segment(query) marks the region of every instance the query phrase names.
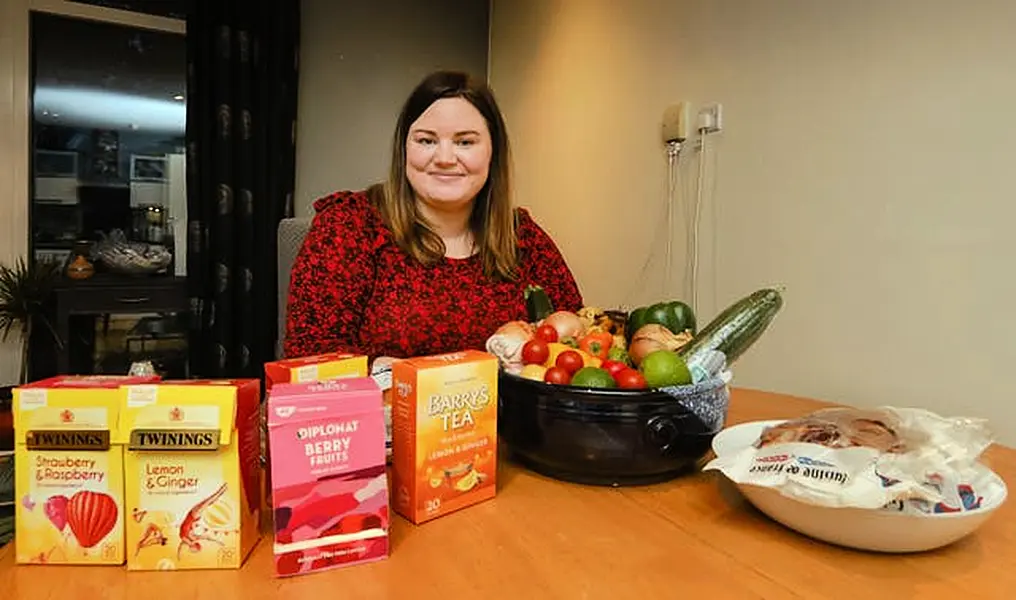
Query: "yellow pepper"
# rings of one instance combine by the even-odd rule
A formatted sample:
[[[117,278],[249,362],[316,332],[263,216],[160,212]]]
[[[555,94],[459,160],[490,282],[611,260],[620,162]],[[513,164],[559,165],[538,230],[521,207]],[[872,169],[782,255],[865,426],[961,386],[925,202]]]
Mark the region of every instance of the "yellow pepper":
[[[548,343],[549,353],[548,358],[542,366],[549,368],[554,366],[558,357],[562,352],[570,350],[577,352],[583,359],[584,366],[589,367],[599,367],[603,364],[601,359],[574,347],[558,342]]]

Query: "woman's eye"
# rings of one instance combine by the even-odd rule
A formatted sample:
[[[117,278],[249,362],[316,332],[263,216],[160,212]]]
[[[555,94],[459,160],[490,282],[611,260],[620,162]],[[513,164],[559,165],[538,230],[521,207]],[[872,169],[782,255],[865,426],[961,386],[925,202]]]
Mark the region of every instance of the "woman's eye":
[[[434,143],[436,141],[430,138],[420,138],[416,140],[416,142],[422,145],[430,145]]]
[[[461,140],[458,140],[457,144],[464,146],[469,146],[473,145],[477,142],[476,141],[471,139],[465,139]]]

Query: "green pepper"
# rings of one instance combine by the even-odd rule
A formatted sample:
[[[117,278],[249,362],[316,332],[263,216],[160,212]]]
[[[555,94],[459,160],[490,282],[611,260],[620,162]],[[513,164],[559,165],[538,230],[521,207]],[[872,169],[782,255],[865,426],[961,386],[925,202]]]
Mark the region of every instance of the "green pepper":
[[[696,320],[693,310],[684,302],[675,300],[668,302],[663,302],[637,308],[629,314],[626,332],[630,340],[636,331],[647,324],[659,324],[676,334],[689,330],[694,335],[696,331]]]

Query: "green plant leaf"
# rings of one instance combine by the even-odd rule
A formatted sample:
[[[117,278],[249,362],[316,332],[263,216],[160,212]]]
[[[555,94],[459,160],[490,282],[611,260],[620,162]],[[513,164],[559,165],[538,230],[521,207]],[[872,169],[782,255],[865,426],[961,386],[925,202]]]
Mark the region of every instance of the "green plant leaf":
[[[57,262],[43,261],[31,266],[24,257],[20,257],[13,266],[0,265],[0,340],[7,341],[12,332],[23,333],[28,332],[31,321],[40,322],[50,330],[58,344],[62,344],[44,311],[61,274],[60,266]]]

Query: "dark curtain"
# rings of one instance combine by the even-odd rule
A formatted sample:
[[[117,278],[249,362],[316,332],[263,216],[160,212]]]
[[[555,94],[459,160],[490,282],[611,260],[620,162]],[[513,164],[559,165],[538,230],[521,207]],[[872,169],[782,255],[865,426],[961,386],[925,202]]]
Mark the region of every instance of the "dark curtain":
[[[198,377],[260,377],[264,362],[274,358],[276,335],[276,228],[281,219],[292,215],[293,207],[300,3],[296,0],[269,0],[263,4],[241,0],[198,0],[192,3],[187,18],[188,72],[187,158],[188,232],[187,265],[192,314],[190,343],[191,375]]]

